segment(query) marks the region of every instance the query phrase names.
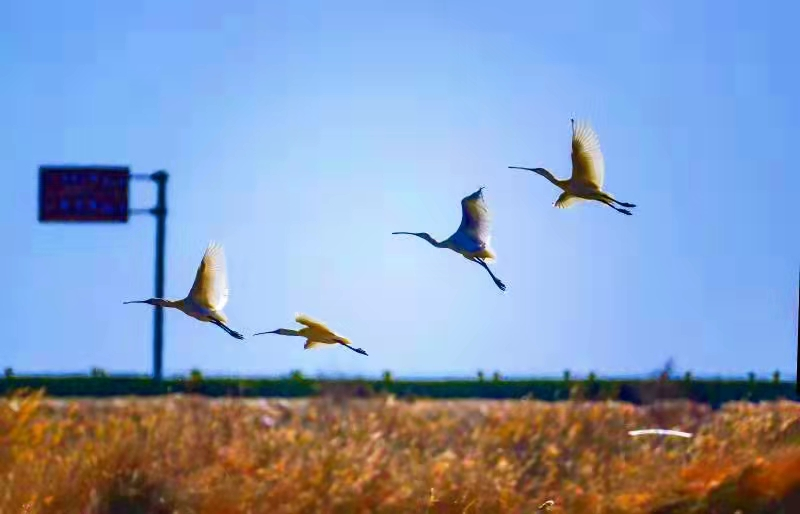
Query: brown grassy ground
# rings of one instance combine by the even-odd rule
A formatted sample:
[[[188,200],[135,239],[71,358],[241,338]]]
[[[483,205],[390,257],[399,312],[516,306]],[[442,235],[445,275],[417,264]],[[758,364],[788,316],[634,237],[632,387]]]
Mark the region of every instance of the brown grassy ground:
[[[50,400],[37,395],[0,400],[0,513],[210,513],[412,513],[416,512],[533,513],[544,500],[555,500],[554,513],[733,513],[800,512],[800,405],[795,403],[729,404],[714,414],[706,407],[688,403],[673,403],[641,408],[619,403],[544,403],[533,401],[396,401],[391,398],[342,402],[327,400],[210,400],[197,397],[66,401]],[[655,426],[695,432],[695,438],[629,437],[627,430]]]

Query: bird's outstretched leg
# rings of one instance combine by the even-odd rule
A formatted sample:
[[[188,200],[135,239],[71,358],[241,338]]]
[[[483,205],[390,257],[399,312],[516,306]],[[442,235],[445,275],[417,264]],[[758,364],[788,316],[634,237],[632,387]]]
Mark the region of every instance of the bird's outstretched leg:
[[[628,215],[633,215],[629,210],[619,208],[614,205],[615,199],[606,193],[602,192],[597,192],[590,195],[585,196],[585,198],[597,201],[606,205],[610,207],[618,212]]]
[[[602,193],[602,195],[606,200],[614,203],[620,206],[630,208],[635,208],[636,204],[621,202],[616,199],[610,195],[606,193]]]
[[[621,209],[617,207],[610,201],[605,200],[605,201],[601,200],[601,203],[603,203],[607,205],[618,212],[628,215],[632,215],[632,214],[629,210],[625,209]]]
[[[225,324],[218,320],[211,318],[210,321],[221,328],[227,333],[233,337],[240,340],[245,339],[243,335],[228,327]]]
[[[481,265],[490,275],[494,282],[500,290],[504,291],[506,290],[506,286],[501,280],[496,277],[486,263],[480,257],[475,257],[471,259]]]
[[[367,352],[360,348],[354,348],[348,345],[343,343],[338,343],[345,347],[355,352],[363,355],[368,356]]]

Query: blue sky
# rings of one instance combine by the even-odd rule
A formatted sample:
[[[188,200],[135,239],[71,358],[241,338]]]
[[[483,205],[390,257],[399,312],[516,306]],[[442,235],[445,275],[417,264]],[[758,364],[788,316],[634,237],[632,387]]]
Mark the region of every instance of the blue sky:
[[[5,333],[0,363],[21,372],[87,371],[92,365],[119,372],[150,372],[152,308],[122,305],[122,300],[152,297],[154,220],[140,215],[124,226],[50,226],[37,224],[37,167],[45,163],[123,164],[142,174],[165,168],[170,173],[166,295],[184,297],[208,240],[219,240],[226,247],[232,296],[226,310],[232,327],[245,333],[291,327],[295,311],[318,317],[371,353],[368,358],[333,347],[304,352],[300,340],[266,335],[237,341],[212,325],[166,311],[165,372],[179,374],[195,366],[208,373],[275,375],[298,369],[311,374],[376,375],[386,368],[405,376],[474,375],[478,369],[522,376],[573,373],[632,374],[651,371],[669,358],[699,374],[795,373],[800,173],[790,167],[798,134],[798,70],[793,66],[797,4],[787,1],[767,9],[749,1],[601,2],[353,1],[181,1],[10,2],[0,7],[0,157],[5,195],[0,214],[6,247],[0,258],[9,286],[0,303]],[[508,165],[545,166],[561,177],[570,174],[569,117],[589,119],[598,132],[606,160],[606,189],[639,207],[629,218],[598,204],[555,210],[556,189],[540,177],[507,169]],[[479,266],[420,241],[391,235],[391,231],[425,231],[442,240],[459,226],[459,199],[483,185],[493,219],[494,272],[509,286],[502,294]],[[153,185],[133,183],[132,205],[147,208],[155,201]]]

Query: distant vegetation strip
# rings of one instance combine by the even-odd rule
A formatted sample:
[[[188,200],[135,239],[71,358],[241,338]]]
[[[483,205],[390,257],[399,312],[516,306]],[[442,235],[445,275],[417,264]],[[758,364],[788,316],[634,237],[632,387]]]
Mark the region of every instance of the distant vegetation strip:
[[[7,394],[14,390],[44,388],[48,395],[62,397],[148,396],[175,393],[191,393],[214,397],[227,396],[256,397],[299,397],[322,396],[363,397],[388,394],[403,398],[427,398],[448,399],[471,398],[494,399],[516,399],[529,398],[547,401],[557,401],[569,399],[625,401],[636,404],[645,404],[664,399],[688,399],[717,406],[729,401],[765,401],[781,399],[797,400],[795,383],[777,380],[756,380],[753,374],[748,380],[695,379],[688,375],[682,378],[638,379],[600,379],[593,376],[581,380],[565,377],[561,379],[501,379],[498,375],[491,379],[462,380],[395,380],[387,373],[383,379],[319,379],[303,377],[298,371],[286,378],[230,378],[204,377],[196,371],[186,378],[171,378],[156,382],[145,376],[109,376],[98,369],[88,376],[15,376],[7,373],[0,381],[0,394]]]

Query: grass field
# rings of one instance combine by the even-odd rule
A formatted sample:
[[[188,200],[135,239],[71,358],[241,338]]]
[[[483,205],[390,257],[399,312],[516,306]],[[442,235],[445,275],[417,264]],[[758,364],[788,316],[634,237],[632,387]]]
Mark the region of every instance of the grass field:
[[[555,500],[554,513],[647,513],[670,514],[697,512],[735,513],[800,512],[800,404],[789,402],[754,404],[730,403],[714,413],[706,406],[684,402],[638,407],[622,403],[507,401],[401,401],[388,398],[364,400],[233,400],[178,396],[145,399],[53,400],[35,394],[0,400],[0,513],[275,513],[461,512],[480,513],[532,513],[547,499]],[[692,439],[653,436],[629,437],[626,431],[646,427],[673,428],[695,433]]]

